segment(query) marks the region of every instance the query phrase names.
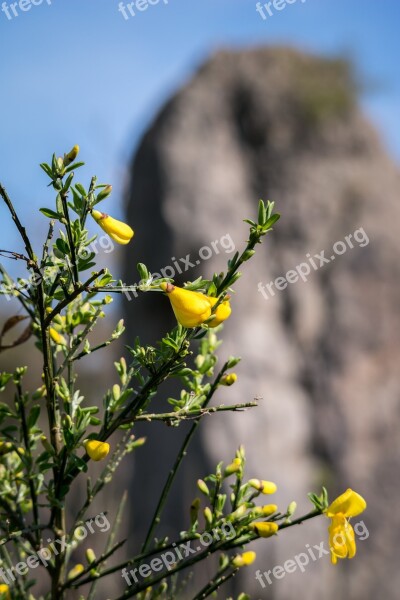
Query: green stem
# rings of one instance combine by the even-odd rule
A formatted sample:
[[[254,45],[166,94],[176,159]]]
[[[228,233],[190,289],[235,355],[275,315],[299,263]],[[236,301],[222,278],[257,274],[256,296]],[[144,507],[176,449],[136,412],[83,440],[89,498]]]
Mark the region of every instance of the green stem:
[[[60,195],[63,208],[63,211],[66,222],[66,228],[69,244],[71,256],[73,277],[74,279],[74,285],[77,286],[79,285],[79,277],[77,265],[77,259],[76,255],[74,239],[73,238],[72,229],[69,212],[67,202],[67,197],[65,193],[61,192]]]
[[[197,418],[219,412],[232,411],[243,411],[249,408],[257,407],[258,403],[255,401],[246,403],[231,405],[223,405],[197,409],[193,411],[188,411],[184,409],[181,409],[177,411],[166,413],[143,413],[135,417],[135,422],[142,421],[152,422],[153,421],[161,421],[172,422],[197,419]],[[129,424],[133,420],[128,418],[123,424]]]
[[[182,462],[187,453],[187,449],[201,421],[199,416],[193,424],[186,437],[179,452],[172,468],[170,471],[164,486],[158,503],[155,511],[141,551],[143,552],[147,549],[156,528],[160,521],[162,512],[170,490]],[[218,386],[221,379],[227,368],[227,363],[225,363],[211,387],[209,392],[206,397],[203,406],[205,409],[211,400]]]
[[[227,566],[219,570],[212,580],[206,585],[200,591],[192,600],[204,600],[208,597],[222,585],[226,583],[230,579],[236,575],[238,569],[233,570],[229,574],[225,575],[224,574],[229,568],[229,563]]]
[[[44,320],[44,326],[47,328],[51,323],[55,316],[56,316],[67,306],[74,300],[82,293],[88,290],[88,286],[95,280],[105,272],[105,269],[101,269],[99,272],[95,273],[84,283],[76,288],[72,293],[67,295],[65,299],[58,304],[53,310]]]
[[[27,424],[24,401],[22,389],[20,381],[17,382],[17,390],[16,403],[18,412],[20,413],[22,428],[24,443],[29,464],[28,474],[29,486],[32,503],[33,517],[34,521],[33,526],[37,532],[37,537],[36,541],[37,545],[36,549],[40,548],[39,512],[35,484],[32,471],[32,455],[29,437],[29,432]]]

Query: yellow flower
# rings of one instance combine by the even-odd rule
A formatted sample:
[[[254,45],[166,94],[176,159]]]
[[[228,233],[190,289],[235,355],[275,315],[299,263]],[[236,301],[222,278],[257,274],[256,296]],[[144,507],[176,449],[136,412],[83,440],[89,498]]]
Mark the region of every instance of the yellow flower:
[[[79,153],[80,149],[79,145],[75,145],[69,153],[65,155],[63,160],[64,166],[68,166],[73,162],[74,162],[77,157]]]
[[[212,308],[217,303],[218,298],[207,296],[200,292],[189,290],[175,286],[170,283],[162,282],[160,288],[168,294],[174,313],[178,322],[185,327],[191,328],[200,326],[212,316],[211,321],[207,322],[208,327],[215,327],[221,323],[229,317],[231,313],[230,305],[228,300],[223,301],[217,308],[214,314],[212,315]]]
[[[198,327],[211,316],[211,305],[207,296],[199,292],[188,290],[175,286],[170,283],[163,282],[160,287],[167,293],[177,321],[184,327],[189,328]]]
[[[279,528],[278,524],[274,522],[257,522],[251,524],[250,527],[256,531],[259,536],[265,538],[270,537],[275,534],[276,534]]]
[[[225,375],[221,378],[220,383],[222,385],[226,386],[230,386],[234,384],[237,380],[237,375],[234,373],[230,373],[232,374]]]
[[[91,212],[92,216],[100,227],[116,242],[123,245],[128,244],[134,235],[134,232],[130,226],[122,222],[117,220],[110,216],[97,210],[92,210]]]
[[[249,480],[249,485],[263,494],[272,494],[276,492],[277,491],[277,487],[275,483],[269,481],[254,479]]]
[[[213,319],[207,323],[209,327],[215,327],[217,326],[227,319],[228,319],[231,313],[231,309],[229,300],[225,300],[220,303],[216,310],[213,314]],[[210,303],[211,308],[217,303],[218,299],[214,297],[207,297]]]
[[[349,488],[329,505],[325,512],[326,516],[331,519],[331,523],[328,529],[329,533],[329,540],[332,564],[336,564],[338,558],[353,558],[356,552],[356,548],[354,531],[348,520],[351,517],[355,517],[364,511],[367,505],[364,498]]]
[[[87,440],[84,445],[87,453],[92,460],[96,461],[100,461],[107,457],[110,450],[110,446],[107,442],[103,442],[95,440]]]
[[[50,336],[54,342],[58,345],[66,346],[67,344],[65,337],[58,332],[57,332],[55,328],[51,327],[49,330]]]
[[[232,561],[232,565],[237,568],[250,565],[255,561],[256,557],[256,553],[253,551],[247,551],[243,553],[234,557]]]
[[[75,567],[68,572],[68,579],[72,579],[74,578],[85,570],[84,566],[81,564],[77,564]]]
[[[4,584],[0,584],[0,599],[3,600],[11,600],[10,590],[8,585]]]

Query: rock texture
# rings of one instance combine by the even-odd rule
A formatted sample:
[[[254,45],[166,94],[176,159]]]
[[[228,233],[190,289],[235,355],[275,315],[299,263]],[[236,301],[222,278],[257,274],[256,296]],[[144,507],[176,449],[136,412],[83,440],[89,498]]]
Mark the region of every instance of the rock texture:
[[[219,460],[229,461],[240,442],[247,446],[249,475],[275,480],[279,487],[279,504],[284,507],[292,499],[299,500],[299,511],[307,510],[306,492],[326,483],[333,495],[351,485],[369,500],[364,520],[370,537],[359,542],[357,559],[332,568],[327,557],[309,564],[304,573],[291,573],[263,588],[255,581],[253,567],[247,569],[244,587],[255,598],[291,599],[306,595],[310,599],[354,599],[397,598],[400,581],[397,552],[400,518],[398,509],[400,453],[399,311],[400,241],[396,225],[400,222],[399,172],[382,147],[379,138],[358,107],[351,72],[346,63],[302,54],[285,48],[259,49],[237,52],[219,52],[201,68],[192,80],[166,105],[144,137],[132,166],[132,180],[128,194],[128,217],[136,229],[135,256],[155,271],[173,263],[172,257],[198,257],[200,249],[227,234],[240,249],[248,232],[241,219],[255,215],[258,198],[273,199],[283,217],[237,285],[232,317],[224,329],[221,356],[242,355],[238,383],[217,399],[235,402],[262,397],[260,408],[243,414],[214,417],[203,423],[199,444],[187,461],[166,518],[172,529],[186,516],[188,503],[196,494],[194,481]],[[146,502],[136,504],[137,529],[141,535],[156,501],[155,490],[167,473],[181,432],[158,426],[158,436],[137,466],[133,486],[146,488]],[[277,538],[257,544],[257,568],[266,571],[327,538],[327,519],[321,518]],[[172,313],[157,294],[126,302],[128,330],[152,342],[173,323]],[[271,282],[323,250],[330,258],[334,244],[360,229],[352,248],[310,273],[306,282],[295,282],[265,299],[256,286]],[[222,269],[229,255],[223,250],[177,278],[178,283]],[[132,264],[126,270],[126,281],[132,281]],[[168,392],[159,396],[160,407]]]

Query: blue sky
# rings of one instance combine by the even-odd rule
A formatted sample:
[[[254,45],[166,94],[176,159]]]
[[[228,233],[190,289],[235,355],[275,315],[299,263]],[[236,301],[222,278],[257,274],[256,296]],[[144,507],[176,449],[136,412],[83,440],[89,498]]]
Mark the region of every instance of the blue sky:
[[[31,209],[51,203],[52,192],[45,188],[46,180],[37,165],[56,151],[59,155],[76,143],[80,144],[87,167],[80,173],[87,179],[94,172],[104,181],[114,184],[115,192],[106,209],[118,216],[126,165],[141,134],[163,102],[189,78],[199,64],[216,49],[223,47],[243,47],[262,44],[286,44],[325,54],[344,54],[352,57],[366,85],[362,101],[365,109],[380,129],[388,149],[398,162],[400,155],[400,101],[399,43],[400,1],[393,0],[299,0],[263,21],[255,9],[256,2],[252,0],[171,0],[154,5],[126,20],[118,10],[119,0],[45,0],[24,13],[17,6],[18,16],[9,20],[4,12],[0,12],[0,109],[0,179],[8,189],[19,210],[29,208],[29,224],[39,233],[45,227]],[[15,234],[11,226],[1,230],[0,239],[3,246],[15,245]],[[5,209],[0,206],[0,217],[2,224],[6,217]]]

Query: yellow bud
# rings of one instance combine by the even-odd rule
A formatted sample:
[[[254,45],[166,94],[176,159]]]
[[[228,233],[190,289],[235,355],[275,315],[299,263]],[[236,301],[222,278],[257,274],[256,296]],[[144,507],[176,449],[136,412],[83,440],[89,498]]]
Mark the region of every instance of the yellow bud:
[[[74,568],[70,570],[67,577],[68,579],[72,579],[76,577],[78,575],[82,573],[85,569],[83,565],[81,564],[77,564]]]
[[[92,210],[91,214],[97,223],[112,239],[118,243],[123,245],[128,244],[134,235],[134,232],[130,226],[122,222],[117,220],[110,216],[97,210]]]
[[[65,155],[63,161],[64,166],[68,166],[73,162],[74,162],[78,155],[80,150],[79,145],[75,145],[68,154]]]
[[[12,451],[13,450],[13,446],[12,443],[8,442],[0,442],[0,456],[2,456]]]
[[[92,460],[96,461],[100,461],[106,458],[110,450],[110,446],[107,442],[103,442],[95,440],[87,440],[84,445],[87,453]]]
[[[256,531],[259,536],[265,538],[270,537],[275,534],[276,534],[279,528],[277,523],[271,522],[256,522],[258,523],[253,523],[249,526]]]
[[[235,458],[232,463],[229,464],[226,468],[224,472],[225,477],[237,472],[239,472],[241,469],[242,462],[240,458]]]
[[[250,565],[255,561],[256,557],[256,553],[253,551],[247,551],[242,554],[236,556],[232,561],[232,565],[237,568]]]
[[[66,346],[67,344],[65,337],[59,333],[52,327],[49,330],[50,336],[51,338],[57,345]]]
[[[8,585],[4,584],[0,584],[0,599],[3,600],[11,600],[10,589]]]
[[[267,517],[268,516],[272,515],[273,513],[277,512],[278,508],[276,504],[269,504],[261,507],[262,511],[262,515]]]
[[[197,327],[204,323],[211,315],[211,306],[207,296],[199,292],[189,290],[175,286],[170,283],[163,282],[160,286],[163,291],[168,294],[169,299],[177,321],[183,326],[187,328]]]
[[[218,306],[216,310],[213,314],[212,320],[207,323],[209,327],[215,327],[219,325],[227,319],[228,319],[231,313],[231,309],[229,300],[223,300]],[[213,307],[217,303],[218,299],[213,297],[208,297],[211,307]]]
[[[276,492],[277,491],[277,487],[275,483],[268,481],[255,479],[251,479],[248,483],[252,487],[263,494],[272,494]]]
[[[223,376],[220,381],[220,384],[226,386],[230,386],[234,384],[237,380],[237,376],[235,373],[231,373]]]

